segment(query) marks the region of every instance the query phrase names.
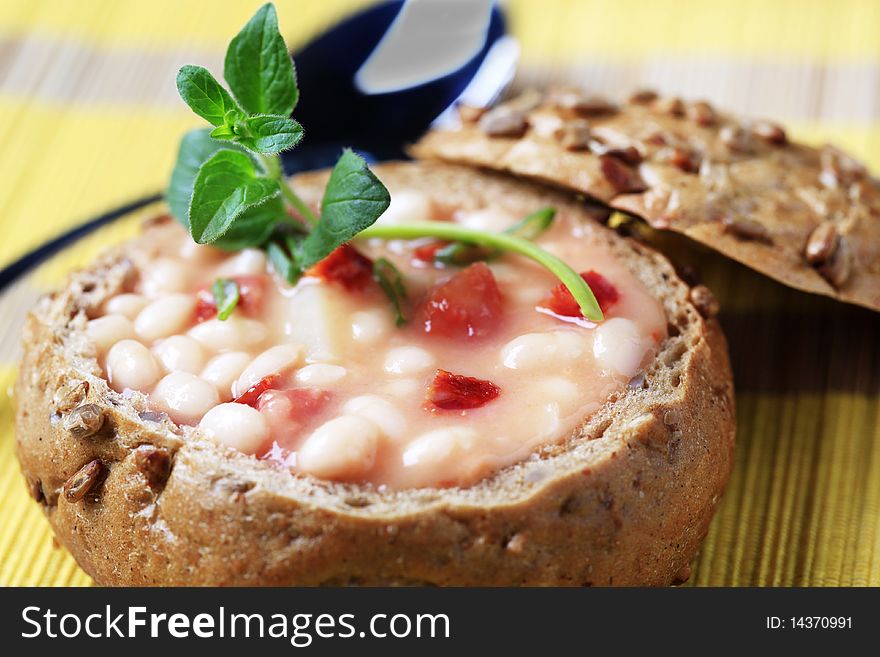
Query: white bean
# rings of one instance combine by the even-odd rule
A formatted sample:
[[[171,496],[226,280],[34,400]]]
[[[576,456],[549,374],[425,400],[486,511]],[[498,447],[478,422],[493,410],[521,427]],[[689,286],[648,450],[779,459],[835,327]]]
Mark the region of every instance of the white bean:
[[[105,303],[104,309],[107,314],[119,314],[133,320],[139,313],[150,301],[143,295],[131,293],[125,293],[114,296]]]
[[[546,369],[549,363],[560,364],[567,360],[577,359],[583,355],[587,338],[572,331],[553,331],[542,333],[530,333],[519,336],[503,346],[501,352],[501,358],[504,366],[511,369]]]
[[[208,382],[192,374],[185,372],[173,372],[160,380],[150,396],[151,401],[167,413],[177,423],[192,425],[198,423],[201,417],[220,402],[216,388]]]
[[[95,345],[99,356],[103,355],[116,343],[125,339],[130,339],[135,337],[134,327],[129,319],[122,315],[116,314],[111,314],[88,321],[86,331],[88,336]]]
[[[489,267],[497,283],[514,288],[518,288],[523,286],[523,269],[524,263],[517,263],[517,264],[501,262],[491,262]],[[505,288],[505,297],[509,291]],[[546,287],[541,290],[546,293]]]
[[[234,448],[247,454],[253,454],[269,439],[270,431],[268,424],[262,414],[252,407],[243,404],[229,403],[223,403],[209,410],[202,418],[198,426],[208,438],[222,445]]]
[[[394,404],[376,395],[363,395],[351,399],[346,402],[342,409],[344,413],[367,419],[380,428],[384,435],[394,440],[398,440],[402,438],[406,430],[406,419]]]
[[[266,273],[267,260],[265,253],[261,249],[247,248],[227,260],[218,268],[217,276],[232,276],[257,275]]]
[[[194,339],[185,335],[175,335],[161,341],[152,350],[166,373],[181,371],[193,374],[199,373],[205,365],[205,355],[203,347]]]
[[[558,435],[561,412],[560,405],[557,401],[552,401],[541,406],[540,410],[533,414],[533,418],[535,425],[535,434],[549,437]]]
[[[424,384],[414,379],[391,379],[382,387],[382,391],[389,396],[399,399],[409,397],[418,394],[424,394]]]
[[[179,252],[180,256],[188,263],[200,264],[202,265],[212,263],[219,258],[222,252],[210,246],[198,244],[188,237],[183,240]]]
[[[179,261],[164,258],[160,258],[150,263],[144,274],[141,286],[143,293],[150,297],[155,297],[168,293],[183,292],[192,285],[192,272],[189,266]]]
[[[645,353],[645,349],[637,324],[625,318],[612,318],[601,323],[594,331],[593,354],[598,364],[604,368],[629,377],[635,375],[638,371]]]
[[[431,200],[424,194],[408,190],[398,190],[392,195],[389,206],[377,221],[377,225],[392,225],[416,221],[426,221],[431,219],[433,211]]]
[[[546,365],[549,359],[554,359],[557,350],[556,342],[552,333],[529,333],[517,337],[503,346],[501,352],[502,361],[504,366],[511,369],[524,369],[539,368]]]
[[[125,388],[142,391],[149,389],[159,378],[159,368],[149,350],[139,342],[131,339],[126,339],[116,343],[109,351],[106,360],[106,369],[108,380],[115,391],[122,392]]]
[[[384,363],[384,370],[389,373],[406,375],[419,373],[432,367],[435,361],[431,353],[419,347],[413,346],[404,346],[391,349],[387,352]]]
[[[297,454],[297,467],[303,471],[324,478],[354,478],[362,475],[372,467],[375,461],[378,445],[379,431],[375,424],[361,417],[344,415],[329,421],[318,428],[308,437]]]
[[[510,215],[491,208],[468,212],[461,212],[456,215],[457,222],[469,228],[493,232],[502,232],[515,223],[516,218]]]
[[[547,291],[546,287],[523,285],[525,284],[515,284],[504,287],[504,297],[523,305],[537,305],[547,295]]]
[[[138,335],[146,341],[151,341],[179,333],[183,330],[192,322],[196,301],[195,296],[184,294],[173,294],[163,297],[151,303],[140,312],[134,322],[134,328]]]
[[[233,394],[237,397],[268,375],[281,373],[299,364],[302,359],[303,349],[300,345],[285,344],[272,347],[258,355],[253,361],[242,373],[233,387]]]
[[[201,377],[216,387],[222,401],[228,401],[233,398],[232,387],[246,367],[253,361],[249,353],[235,351],[217,355],[208,362],[201,373]]]
[[[284,330],[288,342],[304,345],[308,362],[342,362],[351,341],[349,324],[341,319],[350,316],[350,297],[341,286],[327,285],[310,281],[299,284],[288,300]]]
[[[265,341],[268,334],[266,327],[258,321],[232,315],[226,320],[212,319],[201,323],[193,327],[188,334],[210,350],[217,351],[226,351],[239,350],[256,346]]]
[[[403,453],[402,457],[404,468],[424,469],[428,471],[440,468],[453,466],[461,457],[464,453],[472,448],[477,436],[476,431],[466,427],[447,427],[425,433],[411,441]]]
[[[327,364],[311,364],[303,367],[296,372],[295,376],[296,382],[306,385],[319,386],[323,386],[331,384],[343,379],[347,374],[346,368],[337,365]]]
[[[569,379],[562,377],[550,377],[541,381],[536,384],[536,396],[565,405],[577,401],[580,396],[579,388],[575,382]]]
[[[387,311],[380,312],[375,310],[369,311],[359,311],[352,314],[351,321],[351,334],[354,341],[364,344],[373,344],[383,339],[390,331],[392,327],[390,315]]]
[[[558,355],[562,358],[568,360],[573,360],[582,357],[588,348],[588,333],[581,329],[575,329],[573,330],[564,330],[554,331],[554,335],[556,343]]]

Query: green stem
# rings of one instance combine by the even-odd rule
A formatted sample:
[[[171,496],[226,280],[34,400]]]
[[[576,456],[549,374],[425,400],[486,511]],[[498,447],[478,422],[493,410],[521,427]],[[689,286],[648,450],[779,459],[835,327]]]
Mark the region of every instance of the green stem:
[[[525,239],[510,234],[486,232],[467,228],[448,222],[427,222],[407,224],[382,226],[373,225],[358,234],[357,238],[412,239],[431,237],[444,240],[466,242],[503,250],[524,256],[543,266],[559,278],[576,300],[584,317],[594,321],[602,321],[604,317],[593,293],[582,277],[562,260]]]
[[[311,210],[305,202],[296,194],[283,175],[280,162],[280,157],[276,155],[258,155],[260,161],[265,171],[268,176],[277,180],[284,198],[295,210],[313,226],[318,223],[318,218]]]

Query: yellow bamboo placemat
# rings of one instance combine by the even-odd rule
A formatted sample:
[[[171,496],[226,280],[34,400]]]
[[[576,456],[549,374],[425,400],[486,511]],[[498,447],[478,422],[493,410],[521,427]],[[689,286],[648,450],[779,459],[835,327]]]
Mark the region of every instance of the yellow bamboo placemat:
[[[691,583],[701,585],[880,585],[880,315],[796,293],[712,255],[686,248],[685,257],[697,260],[720,298],[736,376],[739,431],[735,474],[697,561]],[[226,43],[260,3],[228,0],[5,0],[0,13],[0,267],[60,231],[107,208],[163,187],[174,160],[177,135],[198,122],[176,98],[173,73],[183,63],[200,63],[219,72]],[[520,85],[570,79],[615,96],[645,83],[666,92],[706,98],[730,109],[784,120],[798,137],[813,141],[833,139],[880,171],[880,3],[869,0],[517,0],[509,2],[512,29],[523,45]],[[84,585],[91,583],[62,548],[54,547],[48,525],[27,497],[13,453],[12,402],[5,393],[14,379],[18,319],[39,290],[57,283],[70,268],[85,261],[102,246],[130,234],[135,223],[128,220],[89,239],[0,297],[0,495],[0,584]],[[290,43],[297,43],[364,2],[360,0],[277,1],[281,26]]]

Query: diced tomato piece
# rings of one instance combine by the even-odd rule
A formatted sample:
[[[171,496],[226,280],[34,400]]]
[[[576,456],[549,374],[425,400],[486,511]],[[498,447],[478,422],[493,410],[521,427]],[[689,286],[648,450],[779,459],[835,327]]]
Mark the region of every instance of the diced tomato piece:
[[[434,288],[422,306],[420,315],[422,319],[425,333],[447,337],[477,338],[487,336],[498,323],[502,315],[502,296],[492,272],[484,262],[477,262],[458,272],[449,279]]]
[[[578,304],[568,289],[562,283],[553,288],[547,297],[539,303],[539,307],[544,308],[557,315],[568,317],[583,317]],[[603,313],[607,312],[619,299],[619,293],[612,283],[595,271],[590,270],[581,274],[582,277],[592,290]]]
[[[263,393],[273,388],[278,382],[280,377],[276,374],[272,374],[265,377],[249,388],[235,399],[234,402],[251,406],[257,409],[258,401]]]
[[[262,312],[269,280],[266,275],[243,275],[230,278],[238,285],[240,297],[236,309],[250,317],[259,316]],[[197,324],[217,316],[217,306],[210,286],[200,289],[197,293],[197,301],[195,315]]]
[[[431,408],[443,410],[462,410],[478,408],[493,400],[499,396],[501,389],[490,381],[451,373],[442,369],[438,369],[427,391],[426,403]]]
[[[261,395],[256,406],[257,410],[264,411],[268,405],[282,401],[289,405],[288,412],[288,419],[294,421],[306,419],[318,412],[331,400],[330,392],[316,388],[294,388],[285,390],[279,390],[275,389],[267,390]]]
[[[445,241],[434,241],[418,247],[413,250],[413,257],[417,260],[429,263],[432,263],[437,252],[449,245],[449,242]]]
[[[320,415],[331,398],[329,392],[315,388],[296,388],[285,390],[269,389],[260,396],[257,407],[269,425],[272,438],[286,450],[296,448],[308,431],[312,431],[321,420]],[[289,458],[289,453],[282,459],[289,464],[295,463],[295,455]]]
[[[197,324],[215,318],[218,312],[216,302],[210,290],[204,289],[200,289],[197,293],[197,302],[195,312],[195,320]]]
[[[308,270],[307,275],[317,277],[329,282],[339,283],[348,290],[356,290],[361,289],[371,282],[373,269],[371,260],[359,252],[349,244],[345,244],[337,248],[326,257]]]
[[[237,307],[246,315],[250,317],[254,317],[261,316],[269,283],[269,277],[266,275],[244,275],[233,277],[233,279],[238,285],[239,289],[240,299]]]

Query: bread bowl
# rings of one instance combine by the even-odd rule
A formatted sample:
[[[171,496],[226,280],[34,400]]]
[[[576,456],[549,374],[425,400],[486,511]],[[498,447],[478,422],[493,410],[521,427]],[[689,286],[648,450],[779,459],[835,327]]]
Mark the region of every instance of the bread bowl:
[[[159,321],[185,315],[195,282],[170,265],[138,271],[142,250],[165,225],[148,227],[141,241],[104,254],[91,268],[73,275],[64,288],[42,299],[28,320],[17,394],[17,454],[34,498],[42,505],[58,537],[87,572],[101,585],[310,585],[335,584],[526,585],[665,585],[685,577],[726,483],[733,462],[734,398],[726,346],[708,290],[686,285],[663,256],[598,224],[580,202],[565,194],[493,174],[434,162],[378,165],[375,171],[396,196],[411,191],[437,211],[477,212],[487,208],[517,216],[546,205],[556,207],[559,227],[579,225],[579,239],[603,253],[655,300],[665,324],[649,354],[621,385],[618,371],[613,393],[580,419],[570,434],[540,441],[498,468],[477,468],[456,484],[419,476],[413,482],[389,473],[314,467],[317,475],[292,471],[291,463],[244,453],[190,425],[227,404],[220,395],[248,391],[218,365],[207,375],[190,341],[161,345],[173,332],[203,344],[192,326],[157,327],[144,312],[161,301]],[[156,394],[113,390],[105,375],[129,388],[154,386],[164,369],[172,375],[202,368],[198,381],[220,382],[207,411],[169,402],[157,409]],[[218,356],[242,350],[250,332],[231,334],[226,326],[219,337]],[[304,198],[318,199],[327,174],[302,175],[296,182]],[[488,403],[482,427],[506,419]],[[147,297],[155,284],[164,296],[147,305],[132,292]],[[92,324],[100,316],[125,317],[126,312],[137,318]],[[146,351],[149,367],[129,367]],[[330,382],[336,374],[326,369],[313,375]],[[310,365],[346,367],[344,363],[317,360]],[[491,350],[483,343],[474,350],[474,358]],[[373,430],[384,435],[380,417]],[[234,367],[254,366],[243,358]],[[375,372],[377,387],[385,375]]]

